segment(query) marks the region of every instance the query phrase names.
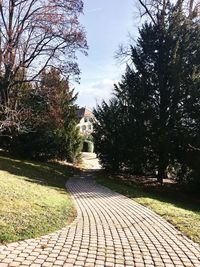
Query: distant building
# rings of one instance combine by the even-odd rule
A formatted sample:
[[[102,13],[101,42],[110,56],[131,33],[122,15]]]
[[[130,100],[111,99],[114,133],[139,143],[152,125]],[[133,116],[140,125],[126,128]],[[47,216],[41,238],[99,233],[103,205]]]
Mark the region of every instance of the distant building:
[[[79,120],[79,122],[77,126],[79,129],[81,134],[85,136],[88,136],[92,134],[93,130],[93,124],[95,120],[95,118],[92,112],[86,108],[81,108],[79,109],[78,109],[77,113]]]

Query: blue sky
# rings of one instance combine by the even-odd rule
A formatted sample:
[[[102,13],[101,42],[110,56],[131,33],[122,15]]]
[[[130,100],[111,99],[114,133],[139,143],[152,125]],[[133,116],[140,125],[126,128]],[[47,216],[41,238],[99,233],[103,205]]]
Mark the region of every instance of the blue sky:
[[[84,0],[84,16],[81,17],[81,22],[85,28],[87,33],[87,38],[89,47],[88,56],[79,55],[79,64],[81,71],[81,78],[80,85],[76,84],[75,87],[79,94],[77,102],[80,106],[86,106],[91,109],[96,106],[96,103],[101,103],[102,99],[108,100],[111,96],[114,83],[119,82],[124,71],[124,66],[118,62],[114,57],[116,51],[121,43],[127,44],[129,33],[136,37],[137,35],[138,11],[135,4],[136,0],[124,0],[126,1],[118,0]]]

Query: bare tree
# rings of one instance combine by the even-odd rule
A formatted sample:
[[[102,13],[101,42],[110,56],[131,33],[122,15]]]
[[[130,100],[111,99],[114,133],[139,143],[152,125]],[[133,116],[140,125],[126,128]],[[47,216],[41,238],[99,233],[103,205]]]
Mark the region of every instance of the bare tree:
[[[139,0],[140,6],[139,10],[140,14],[141,17],[146,16],[148,16],[151,21],[155,24],[158,22],[157,20],[166,15],[166,11],[169,5],[173,4],[183,8],[190,17],[194,11],[199,12],[200,7],[200,3],[199,0]],[[163,16],[158,17],[158,14],[163,15]]]
[[[76,51],[79,50],[86,53],[87,46],[85,34],[84,30],[79,23],[78,16],[82,12],[83,6],[82,0],[7,0],[0,0],[0,96],[1,104],[8,105],[9,101],[9,92],[11,87],[17,83],[30,82],[35,80],[40,74],[42,70],[52,65],[61,69],[63,74],[73,73],[78,74],[78,69],[76,61]],[[18,74],[20,71],[20,80]]]
[[[29,125],[28,125],[27,121],[30,121],[31,117],[33,117],[32,111],[29,107],[29,109],[26,108],[16,109],[15,110],[8,107],[0,106],[0,136],[12,136],[14,132],[19,132],[23,133],[31,131],[33,128]]]

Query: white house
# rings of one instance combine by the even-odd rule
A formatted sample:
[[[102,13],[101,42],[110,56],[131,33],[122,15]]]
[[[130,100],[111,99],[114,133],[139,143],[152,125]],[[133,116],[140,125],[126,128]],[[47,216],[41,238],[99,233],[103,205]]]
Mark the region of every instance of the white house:
[[[79,120],[79,122],[77,126],[79,129],[81,134],[85,136],[90,136],[93,131],[93,124],[95,120],[95,118],[92,112],[86,108],[82,108],[78,109],[77,113]]]

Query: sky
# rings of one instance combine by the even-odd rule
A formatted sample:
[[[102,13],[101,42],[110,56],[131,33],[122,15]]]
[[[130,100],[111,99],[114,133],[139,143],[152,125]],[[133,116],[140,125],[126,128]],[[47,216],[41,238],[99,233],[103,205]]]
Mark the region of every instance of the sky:
[[[120,44],[127,44],[129,38],[129,34],[133,35],[134,39],[137,35],[137,29],[139,14],[135,3],[137,0],[84,0],[84,14],[80,19],[81,23],[85,28],[87,35],[87,39],[89,47],[88,56],[78,54],[78,61],[81,72],[81,77],[80,84],[75,84],[75,90],[79,93],[77,103],[79,106],[93,109],[96,105],[101,103],[103,99],[107,101],[112,96],[113,84],[118,82],[121,80],[121,76],[124,72],[124,65],[120,63],[115,57],[115,54]]]

